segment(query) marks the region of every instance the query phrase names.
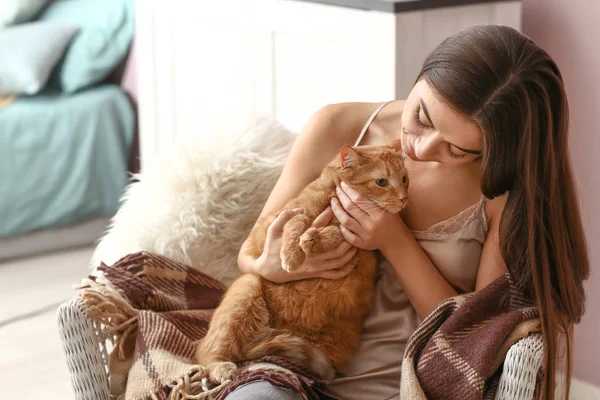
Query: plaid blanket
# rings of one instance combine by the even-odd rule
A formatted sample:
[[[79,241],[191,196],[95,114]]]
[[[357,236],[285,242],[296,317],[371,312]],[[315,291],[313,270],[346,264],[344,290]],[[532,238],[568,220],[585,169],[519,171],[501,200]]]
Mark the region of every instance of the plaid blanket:
[[[207,372],[203,366],[194,365],[192,361],[197,342],[206,334],[210,319],[225,290],[221,283],[191,268],[158,255],[142,252],[127,256],[111,266],[101,265],[102,276],[85,279],[79,286],[83,290],[81,297],[91,317],[103,325],[105,333],[114,337],[114,346],[109,362],[111,393],[112,398],[129,400],[204,399],[220,400],[240,385],[257,380],[265,380],[274,385],[289,388],[302,395],[306,399],[318,399],[317,390],[325,385],[306,366],[280,357],[266,357],[251,363],[240,363],[240,372],[235,378],[216,387],[209,387],[206,382]]]
[[[494,399],[497,390],[503,362],[510,347],[519,340],[539,330],[538,310],[516,291],[507,273],[481,291],[451,298],[440,304],[419,326],[408,342],[402,365],[401,399],[444,399],[449,400]],[[540,395],[541,372],[537,378],[536,399]]]
[[[207,370],[192,361],[197,342],[206,334],[210,319],[225,290],[221,283],[198,271],[164,257],[142,252],[125,257],[110,267],[101,265],[102,277],[85,279],[80,286],[83,290],[81,296],[91,317],[102,324],[106,333],[114,337],[114,347],[109,360],[111,394],[113,398],[126,400],[207,399],[221,400],[242,384],[263,379],[274,385],[292,389],[306,399],[319,399],[319,392],[326,385],[305,366],[280,357],[269,357],[250,363],[239,364],[241,374],[215,388],[206,385]],[[538,330],[537,310],[519,296],[507,275],[498,279],[482,291],[449,299],[441,304],[423,322],[409,340],[402,364],[401,399],[490,399],[494,397],[503,361],[510,346],[530,333]]]

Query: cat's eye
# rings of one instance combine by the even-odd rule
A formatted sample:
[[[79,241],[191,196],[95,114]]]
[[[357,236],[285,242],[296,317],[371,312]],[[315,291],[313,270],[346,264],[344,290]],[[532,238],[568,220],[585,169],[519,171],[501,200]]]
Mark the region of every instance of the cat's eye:
[[[405,184],[406,184],[407,180],[407,176],[405,174],[402,179],[402,183]]]
[[[386,179],[381,178],[376,180],[376,184],[381,187],[383,187],[387,186],[388,182]]]

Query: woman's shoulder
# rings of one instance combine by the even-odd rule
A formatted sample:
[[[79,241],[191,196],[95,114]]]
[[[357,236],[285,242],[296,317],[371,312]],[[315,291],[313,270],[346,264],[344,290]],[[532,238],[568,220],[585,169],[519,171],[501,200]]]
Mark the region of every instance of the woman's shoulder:
[[[384,104],[381,102],[345,102],[341,103],[334,103],[324,106],[315,113],[314,117],[338,119],[342,118],[345,119],[351,118],[350,119],[362,120],[364,122],[379,105]]]
[[[343,143],[352,144],[355,140],[373,112],[383,103],[359,102],[347,102],[326,105],[313,114],[304,127],[303,131],[313,132],[317,134],[324,135],[331,139],[331,135],[338,136]]]

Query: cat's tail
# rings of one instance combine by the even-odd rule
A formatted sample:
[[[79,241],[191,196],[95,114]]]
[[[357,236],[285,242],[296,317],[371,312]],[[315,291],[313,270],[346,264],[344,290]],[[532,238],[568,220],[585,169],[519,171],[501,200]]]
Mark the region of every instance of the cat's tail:
[[[317,374],[323,379],[327,381],[333,379],[335,375],[335,371],[332,365],[323,352],[313,344],[296,335],[288,333],[275,333],[271,338],[256,345],[247,351],[248,359],[258,359],[268,355],[284,357],[306,363]]]

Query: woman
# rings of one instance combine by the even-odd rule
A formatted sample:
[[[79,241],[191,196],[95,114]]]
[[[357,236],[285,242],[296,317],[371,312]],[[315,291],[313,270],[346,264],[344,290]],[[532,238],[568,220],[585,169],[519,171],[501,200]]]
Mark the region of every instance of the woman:
[[[417,325],[417,317],[424,318],[442,301],[457,294],[482,289],[506,271],[540,310],[545,348],[544,399],[553,397],[559,344],[567,342],[567,377],[571,371],[572,326],[579,322],[584,310],[583,282],[589,275],[589,264],[568,153],[568,107],[559,70],[547,53],[512,28],[482,25],[465,30],[447,39],[429,55],[408,98],[383,104],[352,103],[327,106],[312,117],[296,141],[281,176],[263,209],[263,215],[280,208],[318,175],[344,144],[379,145],[401,138],[411,181],[409,206],[399,215],[382,212],[370,213],[369,200],[343,185],[329,207],[314,224],[326,224],[333,213],[341,222],[345,241],[337,250],[306,261],[300,271],[290,274],[282,271],[279,256],[282,226],[294,213],[286,210],[273,222],[264,252],[258,259],[249,258],[242,247],[238,262],[242,273],[256,273],[276,283],[313,277],[337,279],[350,272],[341,268],[358,248],[379,250],[383,256],[376,291],[376,303],[363,331],[361,348],[351,364],[330,386],[331,395],[344,399],[378,399],[397,398],[401,359],[406,341]],[[267,398],[294,399],[296,395],[262,381],[243,386],[230,395],[229,399]]]

